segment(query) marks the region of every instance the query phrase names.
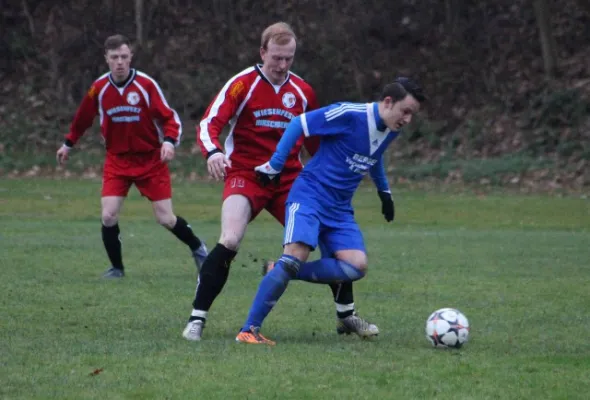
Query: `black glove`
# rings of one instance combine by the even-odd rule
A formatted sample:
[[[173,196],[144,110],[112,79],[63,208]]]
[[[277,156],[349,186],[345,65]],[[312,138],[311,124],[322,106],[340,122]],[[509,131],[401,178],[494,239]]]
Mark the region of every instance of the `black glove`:
[[[393,221],[395,216],[395,211],[394,202],[390,192],[382,191],[378,191],[379,197],[382,203],[382,213],[387,222]]]
[[[276,186],[279,186],[280,180],[280,173],[275,175],[269,175],[259,171],[256,171],[256,176],[258,180],[263,187],[265,187],[272,183]]]
[[[258,180],[263,187],[265,187],[272,183],[276,186],[278,186],[280,182],[280,170],[274,170],[270,164],[270,162],[266,162],[265,164],[258,166],[254,168]]]

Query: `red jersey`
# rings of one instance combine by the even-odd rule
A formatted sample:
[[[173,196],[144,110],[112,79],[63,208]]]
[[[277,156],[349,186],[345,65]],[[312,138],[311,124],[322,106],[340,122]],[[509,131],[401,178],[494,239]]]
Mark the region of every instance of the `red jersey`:
[[[95,116],[99,114],[101,131],[107,152],[111,154],[138,153],[151,152],[160,148],[164,138],[177,146],[182,133],[181,122],[176,112],[168,104],[161,89],[155,80],[148,75],[131,68],[129,77],[123,84],[118,85],[113,81],[109,73],[103,75],[94,82],[82,101],[76,113],[70,128],[70,132],[66,136],[66,144],[72,147],[92,124]]]
[[[230,129],[225,144],[225,152],[232,164],[232,169],[241,169],[252,170],[270,159],[284,131],[291,119],[305,112],[318,108],[317,99],[311,86],[298,76],[290,72],[282,85],[273,85],[264,75],[259,65],[246,69],[233,77],[226,83],[210,105],[197,128],[197,141],[205,158],[215,152],[224,151],[218,139],[223,128],[229,123]],[[302,166],[299,155],[303,141],[303,135],[290,153],[284,167],[285,172],[301,171]],[[309,149],[312,154],[315,149]]]

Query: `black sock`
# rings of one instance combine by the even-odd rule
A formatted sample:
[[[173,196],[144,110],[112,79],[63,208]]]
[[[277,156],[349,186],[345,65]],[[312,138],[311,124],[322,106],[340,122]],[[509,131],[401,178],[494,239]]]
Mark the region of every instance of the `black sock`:
[[[231,262],[238,252],[229,249],[218,243],[209,254],[202,266],[199,278],[199,282],[193,303],[193,309],[204,311],[208,311],[215,299],[223,289],[228,277]]]
[[[337,304],[344,305],[354,304],[353,287],[352,282],[344,282],[339,284],[329,284],[333,294],[334,300]],[[344,311],[337,311],[338,318],[346,318],[354,313],[354,309],[350,310]]]
[[[197,250],[201,246],[201,242],[199,238],[194,234],[190,226],[181,216],[177,216],[177,220],[175,225],[170,231],[180,240],[189,246],[192,251]]]
[[[118,224],[114,224],[116,225],[110,227],[102,226],[102,239],[109,259],[111,263],[112,267],[123,270],[124,268],[122,261],[122,254],[120,236],[120,230]]]

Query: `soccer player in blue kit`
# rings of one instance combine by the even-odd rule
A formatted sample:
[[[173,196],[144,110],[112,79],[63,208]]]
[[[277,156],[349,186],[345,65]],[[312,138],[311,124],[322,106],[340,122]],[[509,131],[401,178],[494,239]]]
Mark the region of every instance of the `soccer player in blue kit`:
[[[284,253],[261,281],[246,321],[236,338],[238,342],[275,345],[275,343],[260,334],[260,328],[264,320],[285,290],[290,280],[295,279],[319,283],[333,283],[357,281],[365,275],[368,265],[366,251],[362,234],[354,218],[352,197],[363,178],[368,172],[375,183],[382,202],[382,212],[389,223],[394,217],[394,205],[385,172],[382,156],[387,147],[399,134],[399,130],[411,121],[413,115],[419,111],[420,105],[425,99],[421,86],[409,78],[400,77],[384,87],[378,102],[370,103],[338,103],[302,114],[291,121],[284,133],[271,159],[266,163],[255,168],[260,179],[267,184],[276,184],[280,178],[280,173],[289,152],[301,135],[310,136],[318,135],[321,139],[319,150],[296,179],[289,194],[286,205],[286,221],[284,235]],[[319,245],[323,254],[334,255],[307,263],[309,255]]]

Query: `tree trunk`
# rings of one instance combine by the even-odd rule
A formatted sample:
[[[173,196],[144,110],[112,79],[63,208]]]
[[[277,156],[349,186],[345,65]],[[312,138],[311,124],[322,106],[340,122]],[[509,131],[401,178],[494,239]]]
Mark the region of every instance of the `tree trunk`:
[[[581,8],[585,10],[586,10],[586,12],[590,13],[590,0],[578,0],[578,3]]]
[[[135,0],[135,13],[136,35],[136,40],[139,47],[142,47],[144,43],[143,32],[143,12],[144,4],[143,0]]]
[[[459,20],[460,13],[463,2],[454,0],[445,0],[445,17],[446,29],[451,35],[455,33],[457,29],[457,24]]]
[[[557,53],[555,40],[553,36],[551,27],[549,6],[546,0],[534,0],[533,3],[538,26],[542,51],[545,73],[552,78],[555,75],[557,67]]]

